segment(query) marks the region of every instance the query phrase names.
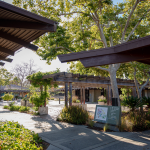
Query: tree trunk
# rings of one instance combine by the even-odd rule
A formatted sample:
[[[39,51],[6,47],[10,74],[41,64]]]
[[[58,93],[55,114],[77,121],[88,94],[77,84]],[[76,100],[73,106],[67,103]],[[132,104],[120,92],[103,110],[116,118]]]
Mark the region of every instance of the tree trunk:
[[[120,106],[120,102],[118,89],[116,77],[116,68],[115,67],[111,67],[109,74],[110,72],[110,80],[112,89],[113,97],[113,98],[117,98],[118,100],[118,106]]]

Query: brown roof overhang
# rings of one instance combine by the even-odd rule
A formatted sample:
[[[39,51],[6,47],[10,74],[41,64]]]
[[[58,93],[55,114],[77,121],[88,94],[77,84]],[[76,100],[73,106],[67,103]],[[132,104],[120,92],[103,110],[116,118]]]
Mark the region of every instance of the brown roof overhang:
[[[67,62],[79,60],[82,62],[85,67],[92,67],[102,65],[112,64],[119,63],[127,62],[132,61],[137,61],[142,62],[148,64],[150,64],[150,42],[150,36],[147,36],[142,38],[134,40],[111,47],[93,50],[67,54],[62,55],[58,55],[59,60],[62,62]]]
[[[19,49],[23,47],[25,47],[35,51],[39,48],[38,47],[30,43],[31,42],[47,32],[55,32],[57,27],[57,22],[54,21],[38,15],[33,13],[17,7],[2,1],[0,1],[0,60],[2,60],[10,62],[13,60],[11,59],[7,59],[7,56],[12,55]],[[1,62],[0,65],[4,65],[5,64]]]

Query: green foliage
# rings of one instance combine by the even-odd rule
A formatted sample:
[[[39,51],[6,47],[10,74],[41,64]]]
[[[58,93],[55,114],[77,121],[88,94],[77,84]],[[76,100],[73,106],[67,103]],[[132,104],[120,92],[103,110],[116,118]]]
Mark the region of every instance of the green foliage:
[[[143,104],[139,103],[140,101],[140,99],[136,97],[130,96],[128,97],[126,97],[122,102],[123,107],[124,106],[128,106],[127,107],[131,108],[132,111],[136,110],[134,109],[141,106]]]
[[[67,122],[75,124],[84,124],[88,121],[89,115],[87,111],[82,109],[82,107],[76,106],[70,106],[67,108],[68,107],[64,107],[60,114],[60,116],[61,120]]]
[[[25,101],[29,101],[29,98],[27,97],[25,97],[21,100]]]
[[[91,127],[95,126],[94,125],[94,121],[90,120],[89,119],[87,124]]]
[[[126,98],[127,97],[132,95],[132,90],[130,88],[124,87],[126,88],[121,88],[122,95],[121,93],[120,98],[122,100]]]
[[[2,96],[2,99],[8,101],[12,100],[14,96],[11,94],[4,94],[6,95]]]
[[[133,111],[134,112],[130,112],[123,116],[121,119],[122,123],[121,121],[121,130],[124,131],[130,131],[130,132],[134,131],[138,131],[149,130],[150,128],[150,113],[148,112],[144,112],[142,113],[138,111],[137,112]]]
[[[14,105],[15,102],[12,102],[10,103],[9,104],[10,107]]]
[[[3,109],[9,109],[9,106],[5,105],[4,104]]]
[[[19,110],[21,112],[28,112],[30,109],[30,107],[21,106]]]
[[[38,107],[33,107],[31,108],[35,111],[38,111]]]
[[[143,97],[142,99],[143,103],[147,105],[149,109],[150,107],[150,97]]]
[[[99,96],[98,99],[99,99],[98,102],[102,102],[107,103],[106,96],[105,98],[102,94],[102,96]]]
[[[4,68],[2,67],[0,67],[0,85],[4,86],[9,84],[11,79],[13,75]]]
[[[16,150],[20,149],[24,150],[28,149],[33,150],[42,150],[42,148],[38,143],[42,142],[41,141],[41,138],[36,134],[34,132],[24,128],[24,127],[17,122],[6,121],[4,122],[0,121],[0,148],[4,150],[8,149],[12,150]]]
[[[105,132],[109,129],[109,125],[107,124],[105,124],[103,128],[104,132]]]
[[[22,107],[21,106],[13,105],[9,107],[9,110],[12,111],[20,111],[18,110]]]

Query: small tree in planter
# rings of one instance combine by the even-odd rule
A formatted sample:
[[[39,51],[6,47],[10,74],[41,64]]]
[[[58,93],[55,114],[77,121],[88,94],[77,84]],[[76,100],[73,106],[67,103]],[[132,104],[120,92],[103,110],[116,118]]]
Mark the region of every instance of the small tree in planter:
[[[52,74],[48,72],[46,73],[38,72],[36,73],[35,73],[27,77],[28,80],[30,80],[32,86],[33,86],[40,89],[40,94],[37,94],[37,92],[33,92],[35,93],[31,96],[30,97],[30,101],[35,104],[35,106],[39,108],[39,113],[42,114],[48,114],[48,107],[46,107],[46,102],[48,97],[49,99],[49,93],[46,91],[48,91],[48,87],[52,87],[51,83],[52,79],[50,78],[46,79],[42,79],[43,76],[45,75]],[[52,85],[55,87],[57,87],[57,84]]]
[[[99,96],[98,99],[98,104],[101,105],[106,105],[107,103],[106,96],[105,98],[102,94],[102,96]]]
[[[6,94],[3,96],[2,97],[3,100],[7,101],[7,102],[12,100],[14,96],[11,94]]]

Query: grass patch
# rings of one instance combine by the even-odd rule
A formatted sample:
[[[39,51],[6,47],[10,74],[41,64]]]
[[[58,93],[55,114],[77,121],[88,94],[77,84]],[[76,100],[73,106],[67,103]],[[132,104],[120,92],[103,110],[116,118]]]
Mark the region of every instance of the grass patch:
[[[3,109],[9,109],[9,106],[5,105],[4,104]]]
[[[41,150],[43,149],[40,143],[42,142],[42,139],[36,134],[34,132],[24,128],[25,127],[21,125],[17,122],[6,121],[4,122],[1,121],[0,124],[0,149],[6,150],[4,149],[16,150],[20,149],[25,150],[29,149],[32,150]]]

